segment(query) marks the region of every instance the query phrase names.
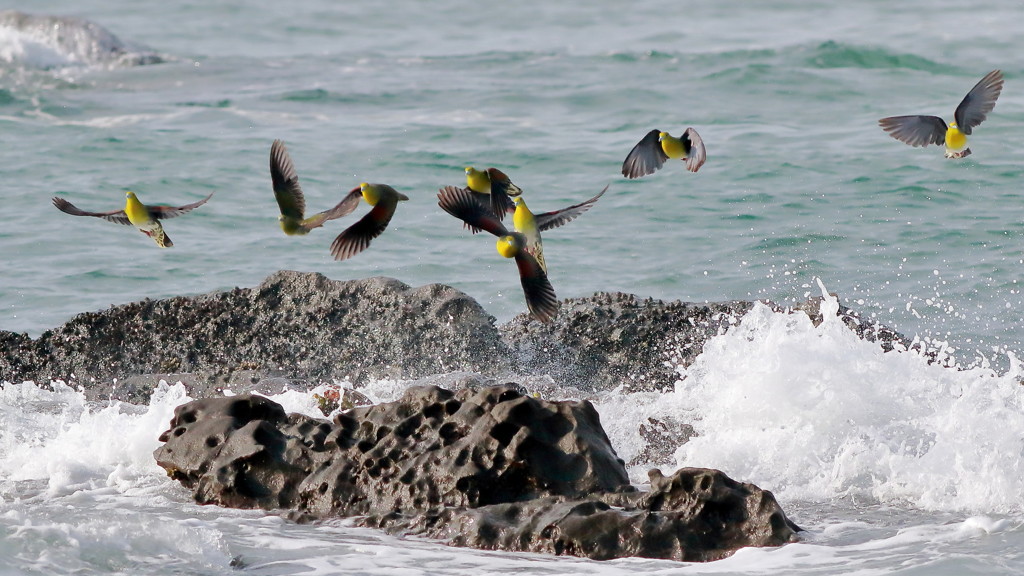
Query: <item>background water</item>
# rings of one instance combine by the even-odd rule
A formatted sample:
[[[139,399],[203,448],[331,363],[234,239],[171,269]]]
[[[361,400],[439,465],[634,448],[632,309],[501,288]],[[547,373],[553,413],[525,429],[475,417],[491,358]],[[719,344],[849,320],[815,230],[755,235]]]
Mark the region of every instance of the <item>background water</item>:
[[[560,574],[690,571],[733,573],[1016,573],[1024,563],[1020,371],[1024,221],[1021,190],[1024,107],[1020,4],[1000,1],[818,2],[520,2],[489,6],[451,1],[371,3],[163,2],[37,0],[5,7],[89,18],[164,63],[134,66],[97,61],[81,51],[54,49],[19,31],[0,27],[0,200],[0,328],[37,335],[79,313],[130,301],[254,285],[279,268],[317,271],[337,280],[385,274],[413,285],[442,282],[468,292],[502,322],[525,309],[514,267],[495,254],[492,240],[471,236],[435,206],[438,187],[463,183],[463,166],[497,166],[523,188],[534,211],[551,211],[611,188],[590,213],[544,237],[551,280],[561,298],[612,290],[690,301],[760,298],[787,301],[820,293],[815,277],[842,300],[907,334],[943,343],[962,373],[927,365],[911,355],[883,355],[833,326],[814,328],[760,309],[743,322],[748,331],[716,340],[670,396],[608,395],[598,401],[616,447],[627,460],[643,446],[631,422],[665,414],[694,422],[701,438],[679,448],[674,463],[712,466],[775,491],[796,521],[810,529],[806,542],[776,550],[749,550],[708,567],[634,560],[603,563],[450,549],[337,525],[296,526],[262,514],[197,507],[154,466],[150,452],[182,393],[173,387],[146,408],[87,406],[74,391],[24,384],[3,389],[0,565],[15,573],[229,573],[236,556],[254,573],[477,573],[484,571]],[[360,181],[387,182],[411,197],[370,250],[342,264],[330,259],[329,242],[354,216],[299,239],[280,234],[266,164],[272,139],[287,142],[312,210],[326,209]],[[958,101],[987,71],[1002,68],[1008,83],[994,111],[970,140],[974,155],[959,163],[895,142],[877,127],[878,117],[913,113],[951,115]],[[165,225],[176,247],[162,251],[131,228],[59,214],[49,202],[57,194],[88,210],[117,210],[127,188],[148,202],[182,204],[216,192],[210,204]],[[628,150],[652,127],[678,134],[690,125],[702,133],[710,159],[697,175],[671,163],[653,176],[626,182],[618,170]],[[406,383],[380,383],[379,400],[393,397]]]

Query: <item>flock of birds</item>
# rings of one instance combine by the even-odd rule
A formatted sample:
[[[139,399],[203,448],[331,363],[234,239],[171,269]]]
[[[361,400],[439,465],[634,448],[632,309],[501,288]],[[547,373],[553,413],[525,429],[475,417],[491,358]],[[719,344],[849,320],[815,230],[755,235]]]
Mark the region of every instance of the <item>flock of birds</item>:
[[[557,211],[535,214],[527,207],[522,190],[497,168],[482,170],[466,167],[466,187],[445,186],[438,192],[438,203],[443,210],[462,221],[473,234],[484,230],[497,237],[496,247],[499,254],[516,262],[528,309],[534,318],[547,323],[558,314],[559,303],[547,276],[541,233],[568,223],[591,208],[607,190],[608,186],[592,198]],[[280,209],[279,225],[286,235],[304,235],[330,221],[351,214],[364,199],[373,209],[336,237],[330,246],[335,260],[345,260],[365,250],[389,225],[399,202],[410,199],[387,184],[362,183],[353,189],[334,207],[307,217],[304,197],[294,165],[282,141],[274,140],[270,152],[270,170],[273,190]],[[994,70],[981,79],[957,106],[951,124],[936,116],[911,115],[882,118],[878,124],[894,138],[915,147],[945,144],[945,158],[963,158],[971,154],[966,139],[993,109],[1005,81],[1000,70]],[[628,178],[637,178],[655,173],[670,159],[682,160],[689,171],[697,172],[706,160],[706,148],[695,128],[687,128],[679,138],[657,129],[649,131],[632,149],[623,162],[622,175]],[[162,247],[174,246],[159,221],[184,214],[206,203],[213,194],[197,202],[176,207],[143,204],[133,192],[128,191],[124,209],[110,212],[87,212],[58,197],[53,198],[53,205],[67,214],[102,218],[115,223],[134,226]],[[507,214],[512,214],[512,230],[502,222]]]

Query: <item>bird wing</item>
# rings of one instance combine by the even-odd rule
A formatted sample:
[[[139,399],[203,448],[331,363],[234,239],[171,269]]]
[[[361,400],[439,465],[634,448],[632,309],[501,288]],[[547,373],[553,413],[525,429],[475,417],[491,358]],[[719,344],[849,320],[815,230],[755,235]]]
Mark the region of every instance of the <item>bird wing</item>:
[[[492,212],[490,208],[481,203],[474,197],[474,193],[467,188],[460,188],[453,186],[446,186],[438,192],[439,206],[448,213],[464,222],[474,233],[485,230],[499,237],[507,235],[509,232],[499,218]]]
[[[706,150],[702,139],[698,133],[692,128],[687,128],[682,137],[682,139],[687,150],[686,166],[689,171],[696,173],[706,160]]]
[[[540,231],[544,231],[564,225],[573,220],[590,209],[593,205],[607,190],[609,186],[605,186],[599,194],[583,202],[557,211],[535,214],[534,216],[537,226]]]
[[[515,212],[515,205],[510,197],[522,195],[522,191],[519,187],[512,183],[506,174],[494,167],[486,169],[491,183],[490,204],[492,210],[499,220],[503,220],[506,213]]]
[[[668,157],[664,152],[659,141],[660,130],[654,128],[640,142],[636,144],[627,156],[622,167],[622,174],[628,178],[636,178],[651,174],[663,166]]]
[[[67,214],[78,216],[84,216],[99,217],[111,222],[126,225],[131,225],[125,210],[106,212],[90,212],[84,211],[78,208],[71,203],[59,197],[53,197],[52,201],[55,207]]]
[[[387,227],[393,216],[399,200],[402,196],[396,192],[395,195],[387,194],[383,195],[371,211],[336,237],[331,246],[331,252],[335,259],[339,261],[345,260],[359,253],[367,248],[373,239],[381,235]]]
[[[519,272],[521,282],[529,311],[533,317],[542,322],[547,322],[553,319],[558,313],[559,303],[555,292],[548,279],[546,274],[536,259],[525,251],[520,251],[515,258]]]
[[[301,226],[307,230],[311,230],[318,227],[322,226],[326,221],[343,217],[354,211],[358,206],[362,197],[360,189],[357,187],[348,193],[343,200],[331,209],[313,215],[301,222]]]
[[[908,115],[889,117],[879,120],[879,125],[895,139],[915,147],[922,147],[931,144],[940,145],[944,143],[947,126],[943,119],[935,116]]]
[[[1001,92],[1004,81],[1002,71],[994,70],[984,77],[975,85],[958,106],[954,114],[955,119],[960,130],[965,134],[970,135],[973,129],[986,119],[988,113],[992,111]]]
[[[179,216],[188,212],[206,203],[213,195],[212,193],[200,201],[178,207],[164,206],[146,206],[147,210],[151,218],[156,219],[167,219]]]
[[[274,194],[282,215],[297,220],[302,220],[305,212],[305,202],[303,193],[300,186],[295,168],[282,140],[274,140],[270,152],[270,170]]]

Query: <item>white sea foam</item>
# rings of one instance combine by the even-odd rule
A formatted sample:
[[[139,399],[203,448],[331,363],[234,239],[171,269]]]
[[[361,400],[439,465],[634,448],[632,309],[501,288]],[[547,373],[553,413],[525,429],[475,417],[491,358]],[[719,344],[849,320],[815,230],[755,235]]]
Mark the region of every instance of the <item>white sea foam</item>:
[[[988,368],[957,370],[930,363],[916,352],[883,352],[878,345],[861,340],[831,313],[818,328],[804,314],[781,314],[757,304],[738,326],[707,343],[701,356],[681,373],[674,394],[660,400],[652,410],[660,414],[668,410],[694,426],[697,436],[676,450],[677,465],[716,467],[736,478],[757,483],[784,498],[815,501],[843,497],[890,503],[905,502],[924,509],[1021,514],[1024,500],[1024,396],[1019,362],[1011,354],[1009,371],[1001,375]],[[828,298],[823,306],[835,308],[835,301]]]

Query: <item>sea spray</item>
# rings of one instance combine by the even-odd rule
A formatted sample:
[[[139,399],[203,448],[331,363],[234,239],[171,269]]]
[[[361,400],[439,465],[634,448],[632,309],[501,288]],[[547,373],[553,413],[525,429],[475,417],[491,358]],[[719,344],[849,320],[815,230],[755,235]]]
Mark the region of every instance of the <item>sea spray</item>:
[[[957,370],[930,363],[927,357],[912,351],[883,352],[879,346],[859,339],[834,316],[835,299],[827,296],[822,303],[825,320],[816,327],[805,314],[782,314],[758,303],[735,328],[709,341],[693,365],[678,369],[681,377],[674,392],[659,400],[654,411],[663,412],[670,403],[676,416],[691,423],[697,434],[675,451],[676,465],[716,467],[735,477],[772,489],[780,498],[816,500],[845,497],[888,503],[907,503],[926,509],[1019,514],[1024,500],[1024,438],[1024,387],[1020,386],[1021,366],[1011,353],[1010,368],[1004,375],[987,368]]]

